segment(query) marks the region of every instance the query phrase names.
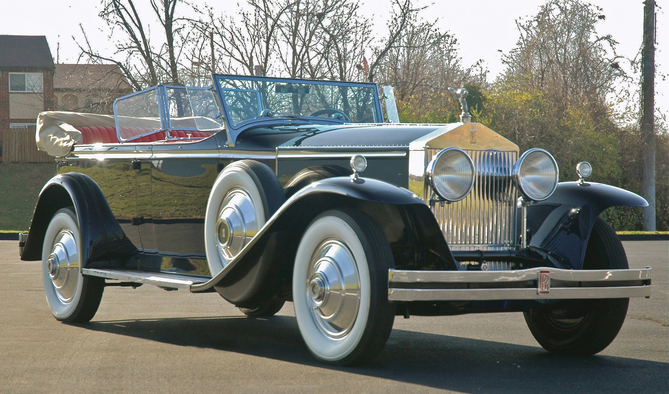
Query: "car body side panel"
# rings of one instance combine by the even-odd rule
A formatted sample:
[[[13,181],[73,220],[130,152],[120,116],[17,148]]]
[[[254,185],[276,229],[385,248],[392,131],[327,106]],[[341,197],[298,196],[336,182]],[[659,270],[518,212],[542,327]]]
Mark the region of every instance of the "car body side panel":
[[[337,167],[346,170],[349,174],[353,171],[350,168],[350,157],[354,154],[349,154],[344,157],[334,157],[326,153],[322,153],[311,157],[284,159],[278,160],[278,176],[283,185],[289,179],[301,170],[305,168],[319,166],[328,166]],[[408,176],[407,172],[408,164],[408,159],[405,157],[375,157],[367,155],[368,166],[364,174],[365,177],[382,180],[406,188]]]
[[[162,254],[177,255],[198,255],[203,257],[205,253],[204,242],[204,220],[208,197],[218,173],[218,169],[223,167],[219,162],[219,151],[214,138],[194,143],[153,145],[150,163],[150,204],[143,204],[150,206],[149,218],[141,231],[142,239],[149,237],[154,239],[154,249]],[[138,203],[142,206],[142,201],[138,199]]]
[[[555,193],[546,201],[532,205],[528,209],[528,227],[531,233],[530,247],[547,252],[563,264],[565,268],[581,269],[588,240],[595,219],[606,209],[613,206],[623,206],[644,207],[648,205],[645,199],[631,192],[609,185],[594,183],[565,182],[559,184]]]

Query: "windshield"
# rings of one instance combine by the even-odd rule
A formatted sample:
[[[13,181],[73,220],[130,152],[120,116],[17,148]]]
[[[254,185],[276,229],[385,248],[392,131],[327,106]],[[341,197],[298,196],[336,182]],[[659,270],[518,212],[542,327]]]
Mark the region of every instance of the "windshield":
[[[313,81],[256,77],[214,75],[214,79],[218,85],[226,116],[226,121],[229,127],[234,129],[247,122],[272,118],[296,118],[317,117],[344,122],[367,123],[382,123],[380,103],[378,97],[378,89],[376,84],[323,81]]]

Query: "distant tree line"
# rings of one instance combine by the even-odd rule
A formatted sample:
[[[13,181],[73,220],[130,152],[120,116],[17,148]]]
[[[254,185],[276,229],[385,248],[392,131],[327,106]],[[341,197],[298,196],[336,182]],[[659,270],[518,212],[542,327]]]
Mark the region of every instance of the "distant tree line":
[[[597,36],[596,24],[606,17],[600,9],[580,0],[547,0],[536,16],[516,21],[519,36],[516,46],[503,56],[505,71],[490,83],[484,60],[469,66],[463,65],[459,55],[457,38],[442,28],[442,24],[422,18],[424,8],[416,7],[412,0],[391,0],[391,14],[384,37],[373,37],[371,20],[360,14],[361,0],[246,0],[246,6],[233,12],[218,13],[212,6],[197,7],[183,0],[150,0],[152,14],[143,16],[137,8],[137,0],[103,0],[100,16],[105,22],[115,46],[115,53],[103,54],[89,42],[83,29],[79,43],[83,61],[117,63],[136,90],[160,83],[203,84],[211,72],[355,81],[370,81],[394,86],[402,122],[443,123],[458,121],[461,107],[447,88],[464,86],[469,92],[468,101],[473,121],[482,123],[518,144],[522,151],[534,147],[544,148],[555,156],[561,168],[561,180],[575,180],[575,165],[582,160],[590,161],[595,169],[591,181],[611,184],[639,193],[641,189],[643,142],[639,126],[639,83],[620,66],[627,62],[638,68],[641,63],[616,56],[616,42],[612,36]],[[664,118],[656,117],[656,206],[658,230],[669,230],[669,136]],[[606,219],[618,230],[642,230],[642,212],[638,209],[612,208],[605,212]],[[149,35],[149,25],[154,27],[157,20],[161,32],[159,40]]]

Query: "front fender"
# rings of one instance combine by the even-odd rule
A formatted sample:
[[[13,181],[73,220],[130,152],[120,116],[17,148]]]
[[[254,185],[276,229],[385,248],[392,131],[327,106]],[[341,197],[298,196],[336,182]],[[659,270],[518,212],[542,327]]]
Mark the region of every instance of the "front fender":
[[[70,206],[74,208],[80,233],[83,268],[93,267],[100,268],[108,268],[110,259],[127,257],[137,249],[126,236],[115,219],[99,186],[89,177],[83,174],[73,172],[58,175],[49,180],[41,191],[33,216],[29,232],[21,258],[23,260],[41,260],[44,235],[52,217],[59,209]],[[102,261],[106,263],[94,264]]]
[[[543,202],[531,205],[528,209],[528,227],[531,238],[528,246],[548,252],[564,264],[566,268],[581,269],[591,230],[595,220],[605,209],[614,206],[647,207],[648,203],[645,199],[629,191],[605,184],[591,183],[566,182],[559,184],[553,196]]]
[[[279,293],[292,280],[292,269],[296,251],[303,233],[311,221],[320,213],[336,207],[353,207],[372,216],[381,225],[390,243],[401,242],[400,238],[409,237],[428,245],[433,253],[452,269],[456,264],[432,214],[424,202],[408,190],[375,179],[360,179],[357,183],[348,177],[335,177],[321,180],[308,185],[297,192],[281,206],[260,231],[242,250],[237,257],[209,282],[191,287],[192,292],[202,292],[213,288],[229,301],[238,306],[252,306]]]

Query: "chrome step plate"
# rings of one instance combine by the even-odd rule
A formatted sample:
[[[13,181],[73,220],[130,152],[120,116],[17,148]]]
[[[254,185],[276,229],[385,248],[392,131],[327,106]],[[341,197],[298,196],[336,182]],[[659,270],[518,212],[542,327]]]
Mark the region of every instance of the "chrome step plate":
[[[148,284],[170,289],[185,289],[190,290],[191,286],[195,284],[201,284],[206,282],[212,278],[206,277],[185,275],[166,273],[129,270],[109,269],[98,269],[84,268],[82,272],[84,275],[100,277],[107,279],[144,284]]]

